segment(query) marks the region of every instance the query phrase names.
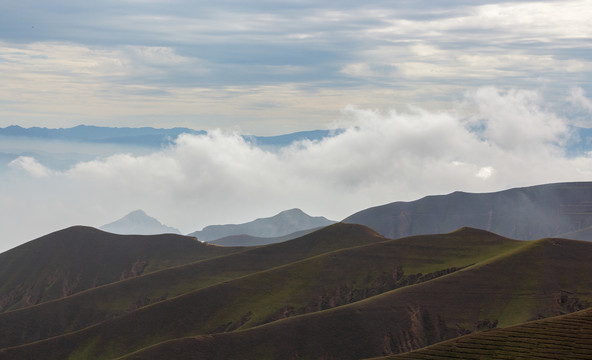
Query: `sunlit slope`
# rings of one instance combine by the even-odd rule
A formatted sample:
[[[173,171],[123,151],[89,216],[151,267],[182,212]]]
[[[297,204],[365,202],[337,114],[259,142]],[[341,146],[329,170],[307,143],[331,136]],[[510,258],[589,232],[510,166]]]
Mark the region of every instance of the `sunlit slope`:
[[[407,353],[378,358],[374,360],[397,360],[402,359],[425,360],[454,359],[468,360],[487,359],[592,359],[592,308],[574,313],[531,322],[511,327],[483,332],[436,344],[426,348]]]
[[[388,237],[395,238],[418,234],[445,233],[463,226],[467,226],[487,230],[508,237],[524,240],[532,240],[555,236],[576,231],[592,226],[592,182],[575,182],[573,183],[559,183],[511,189],[492,193],[477,193],[455,192],[447,195],[429,196],[412,202],[396,202],[363,210],[346,218],[344,222],[361,224],[369,227]],[[582,240],[592,240],[592,238],[582,238]],[[580,235],[590,235],[584,232]]]
[[[170,234],[149,236],[131,235],[117,235],[105,232],[89,227],[75,226],[42,237],[0,254],[0,311],[12,310],[71,295],[84,290],[169,267],[228,254],[241,250],[236,248],[225,248],[204,244],[191,237]]]
[[[527,243],[506,239],[493,234],[472,229],[465,229],[450,234],[426,236],[386,241],[328,253],[215,285],[146,307],[79,332],[6,351],[5,356],[24,356],[43,352],[47,358],[64,358],[73,357],[108,358],[123,355],[151,344],[183,336],[234,331],[248,328],[283,318],[296,319],[295,315],[316,312],[322,314],[325,310],[365,299],[369,299],[384,292],[441,277],[495,256],[527,245]],[[331,235],[337,240],[340,234],[377,237],[375,233],[366,228],[355,225],[337,224],[315,234],[327,238]],[[291,241],[283,246],[292,246]]]
[[[569,240],[546,239],[526,244],[521,247],[457,272],[415,285],[401,288],[345,306],[281,320],[246,330],[171,340],[130,355],[125,359],[158,359],[165,354],[173,358],[245,359],[312,358],[337,359],[357,359],[410,351],[471,332],[497,327],[515,325],[544,316],[551,316],[578,310],[589,305],[592,291],[592,266],[589,260],[592,255],[592,244]]]
[[[92,289],[66,298],[15,311],[0,314],[0,332],[5,335],[0,338],[0,347],[13,346],[39,340],[84,328],[103,321],[130,313],[144,306],[183,294],[264,270],[332,251],[387,240],[371,230],[359,225],[337,224],[288,242],[250,249],[241,252],[171,268]]]

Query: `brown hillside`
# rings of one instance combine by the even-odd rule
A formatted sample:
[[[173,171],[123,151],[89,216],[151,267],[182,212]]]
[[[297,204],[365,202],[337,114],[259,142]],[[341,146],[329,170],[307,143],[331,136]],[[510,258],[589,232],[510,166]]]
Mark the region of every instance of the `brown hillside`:
[[[225,248],[204,244],[191,237],[169,234],[147,236],[135,235],[118,235],[105,232],[89,227],[75,226],[42,237],[0,254],[0,312],[25,307],[71,295],[84,290],[169,267],[182,264],[232,253],[243,249],[233,248]]]

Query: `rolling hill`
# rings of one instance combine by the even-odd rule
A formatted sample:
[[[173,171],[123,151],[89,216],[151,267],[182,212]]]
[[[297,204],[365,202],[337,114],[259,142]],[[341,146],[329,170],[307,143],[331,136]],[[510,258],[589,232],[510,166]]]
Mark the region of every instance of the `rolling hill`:
[[[592,248],[592,244],[556,239],[546,239],[533,242],[465,269],[432,280],[390,291],[365,300],[324,311],[294,317],[239,331],[196,336],[166,341],[129,355],[124,359],[155,359],[165,355],[177,358],[201,357],[212,359],[270,359],[291,358],[359,359],[409,351],[469,333],[515,325],[529,320],[578,310],[589,305],[591,268],[585,260]],[[515,273],[522,275],[516,282]],[[544,275],[539,274],[540,269],[545,269]],[[572,257],[576,251],[581,255]],[[556,275],[545,278],[549,274]]]
[[[307,358],[358,359],[408,351],[467,334],[489,329],[512,326],[539,318],[577,311],[587,307],[592,299],[592,243],[560,239],[545,239],[529,242],[516,241],[481,230],[466,228],[446,234],[414,236],[395,240],[386,239],[360,225],[336,224],[300,238],[163,270],[113,283],[72,296],[0,315],[1,332],[12,336],[1,345],[0,359],[33,358],[42,354],[45,359],[111,358],[146,359],[167,358],[252,359]],[[166,290],[168,279],[189,278],[191,273],[200,278],[181,285],[169,284],[176,294],[136,308],[102,317],[75,328],[67,327],[95,307],[78,312],[85,304],[100,303],[106,292],[114,295],[106,304],[119,304],[118,297],[153,284]]]
[[[170,268],[91,289],[57,301],[48,302],[35,306],[0,314],[0,333],[7,335],[0,338],[0,348],[34,341],[87,327],[138,309],[176,296],[279,266],[343,248],[352,247],[385,240],[374,232],[358,225],[342,225],[325,229],[292,241],[253,249]]]
[[[131,235],[118,235],[83,226],[75,226],[42,237],[0,254],[0,312],[12,310],[71,295],[84,290],[173,266],[232,253],[241,250],[236,248],[226,248],[204,244],[191,237],[170,234],[149,236]]]
[[[581,182],[577,183],[559,183],[511,189],[492,193],[474,193],[456,192],[446,195],[430,196],[411,202],[396,202],[363,210],[346,218],[343,222],[360,224],[370,227],[387,237],[396,238],[412,235],[448,232],[463,226],[475,227],[520,240],[532,240],[575,232],[592,226],[592,182]],[[592,240],[589,232],[582,232],[580,240]]]

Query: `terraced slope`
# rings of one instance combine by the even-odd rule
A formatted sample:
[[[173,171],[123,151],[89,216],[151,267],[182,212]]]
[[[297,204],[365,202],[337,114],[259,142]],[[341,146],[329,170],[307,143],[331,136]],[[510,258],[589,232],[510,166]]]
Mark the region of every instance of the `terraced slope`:
[[[457,359],[461,360],[494,359],[592,359],[592,308],[574,313],[531,322],[521,325],[483,332],[436,344],[423,349],[407,353],[385,357],[378,358],[374,360],[400,360],[404,359],[423,360]]]

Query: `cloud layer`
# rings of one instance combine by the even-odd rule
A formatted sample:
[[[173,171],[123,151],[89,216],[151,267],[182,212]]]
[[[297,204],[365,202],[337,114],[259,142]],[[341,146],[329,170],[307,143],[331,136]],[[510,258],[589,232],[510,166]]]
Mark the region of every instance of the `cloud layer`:
[[[412,102],[432,111],[462,97],[462,92],[488,85],[503,88],[542,89],[551,103],[562,103],[558,96],[573,87],[580,87],[587,93],[592,93],[592,55],[591,0],[498,2],[490,1],[400,2],[367,1],[363,2],[251,1],[247,5],[237,1],[208,2],[176,1],[105,1],[83,4],[72,0],[46,1],[32,0],[27,2],[5,1],[0,4],[0,127],[9,125],[62,127],[80,124],[172,127],[183,126],[199,129],[239,128],[248,133],[265,135],[312,129],[337,118],[339,110],[350,104],[384,110]]]
[[[72,224],[103,225],[139,208],[168,225],[187,233],[211,224],[249,221],[297,206],[312,215],[321,215],[337,220],[368,207],[399,200],[412,200],[426,195],[446,193],[457,190],[472,191],[492,191],[547,182],[589,180],[592,174],[592,156],[585,154],[575,157],[566,155],[566,149],[573,140],[568,120],[549,109],[545,98],[539,92],[527,90],[505,90],[489,87],[468,93],[454,110],[436,112],[414,107],[401,111],[380,112],[351,106],[344,109],[340,121],[333,125],[345,130],[337,135],[317,142],[300,142],[276,152],[267,151],[247,142],[238,134],[216,130],[202,136],[181,135],[171,147],[150,154],[138,155],[122,153],[79,163],[66,170],[48,169],[32,157],[20,157],[10,163],[10,169],[3,174],[3,186],[0,192],[2,246],[6,247]],[[575,89],[576,98],[586,103],[590,99]]]

